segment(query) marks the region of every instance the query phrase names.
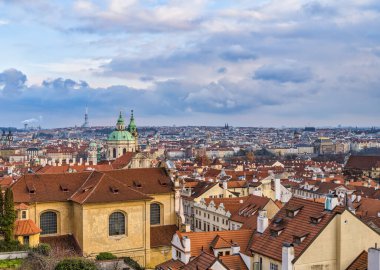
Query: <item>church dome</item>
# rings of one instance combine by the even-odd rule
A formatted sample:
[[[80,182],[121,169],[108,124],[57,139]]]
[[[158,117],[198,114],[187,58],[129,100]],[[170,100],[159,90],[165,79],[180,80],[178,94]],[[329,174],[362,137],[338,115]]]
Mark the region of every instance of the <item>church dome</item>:
[[[110,133],[107,140],[110,141],[134,141],[135,139],[130,132],[129,132],[125,130],[115,130],[111,133]]]

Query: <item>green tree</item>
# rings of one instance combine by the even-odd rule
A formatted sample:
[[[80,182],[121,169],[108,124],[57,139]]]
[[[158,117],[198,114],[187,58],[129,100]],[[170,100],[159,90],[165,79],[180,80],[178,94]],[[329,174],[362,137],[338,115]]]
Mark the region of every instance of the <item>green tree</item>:
[[[0,184],[0,234],[3,234],[4,212],[4,201],[2,189]]]
[[[16,218],[16,213],[14,209],[13,193],[11,189],[7,188],[5,193],[4,202],[3,224],[3,228],[5,239],[5,241],[10,242],[13,238],[13,231],[14,225]]]

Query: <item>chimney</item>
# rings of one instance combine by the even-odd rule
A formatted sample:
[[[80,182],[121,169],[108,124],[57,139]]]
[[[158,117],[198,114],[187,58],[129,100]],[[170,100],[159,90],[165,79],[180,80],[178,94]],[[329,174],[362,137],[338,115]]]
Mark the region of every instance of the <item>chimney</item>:
[[[257,219],[257,232],[261,233],[262,234],[268,226],[268,222],[267,211],[265,210],[261,210],[260,212],[259,210],[259,215]]]
[[[187,252],[191,250],[191,243],[190,239],[186,236],[185,235],[182,239],[183,244],[184,248],[184,251]]]
[[[380,249],[378,248],[376,243],[374,248],[369,248],[368,253],[368,270],[376,270],[380,269]]]
[[[83,158],[80,158],[78,164],[78,165],[82,165],[83,161]]]
[[[184,232],[191,232],[190,224],[184,223],[186,224],[182,224],[181,227],[181,231]]]
[[[281,183],[280,178],[276,177],[274,181],[275,181],[275,199],[279,201],[281,201]]]
[[[325,202],[325,210],[330,211],[332,211],[338,204],[339,203],[338,198],[331,195],[327,195]]]
[[[231,254],[234,255],[238,255],[240,252],[240,247],[237,243],[233,243],[231,247]]]
[[[292,262],[295,256],[294,253],[294,247],[293,245],[288,243],[284,243],[282,249],[282,270],[292,270],[293,268]]]
[[[69,158],[66,158],[65,163],[66,161],[66,165],[69,165]]]
[[[228,189],[228,186],[227,181],[223,181],[222,184],[223,189],[226,190]]]

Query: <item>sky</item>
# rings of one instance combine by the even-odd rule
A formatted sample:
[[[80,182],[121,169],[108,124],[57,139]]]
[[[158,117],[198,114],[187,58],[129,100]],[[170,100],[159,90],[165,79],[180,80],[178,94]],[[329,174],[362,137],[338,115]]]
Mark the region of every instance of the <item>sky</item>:
[[[269,127],[294,126],[380,126],[380,2],[376,0],[271,0],[194,0],[190,1],[168,0],[0,0],[0,126],[22,127],[24,123],[48,128],[82,125],[86,105],[88,106],[90,125],[114,125],[120,110],[129,118],[130,110],[134,109],[137,125],[204,125],[223,126],[226,122],[233,126],[265,126]]]

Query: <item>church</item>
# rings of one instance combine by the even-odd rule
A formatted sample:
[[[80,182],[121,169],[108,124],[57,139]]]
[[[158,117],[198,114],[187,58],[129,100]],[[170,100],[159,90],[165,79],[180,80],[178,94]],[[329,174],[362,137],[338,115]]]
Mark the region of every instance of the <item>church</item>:
[[[106,155],[108,160],[114,160],[127,153],[128,152],[136,152],[138,149],[138,134],[133,113],[132,109],[129,125],[126,129],[125,124],[124,118],[121,111],[119,117],[117,121],[115,130],[110,133],[107,139],[106,146],[107,144],[107,151]]]
[[[82,256],[89,257],[94,257],[101,252],[110,252],[119,257],[129,256],[135,259],[144,267],[152,267],[171,258],[171,240],[172,236],[178,228],[177,212],[180,207],[180,189],[178,180],[173,180],[165,168],[132,168],[103,171],[91,171],[51,174],[27,174],[18,179],[12,186],[14,197],[15,207],[18,213],[18,218],[15,225],[15,237],[22,243],[34,246],[41,242],[50,243],[58,239],[70,239]],[[108,159],[113,160],[128,152],[134,152],[138,151],[137,132],[133,112],[127,129],[125,129],[123,116],[120,114],[115,130],[108,136],[107,143]]]

